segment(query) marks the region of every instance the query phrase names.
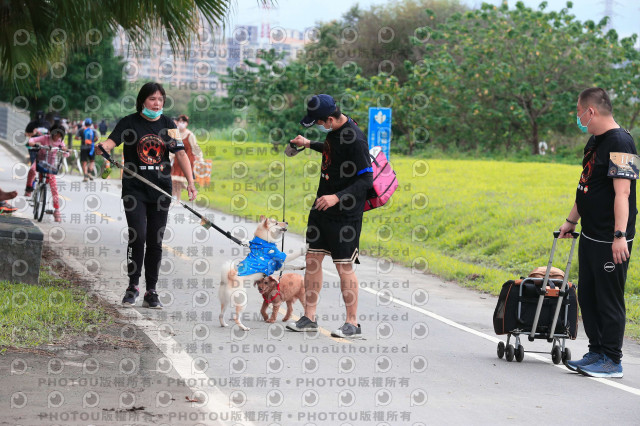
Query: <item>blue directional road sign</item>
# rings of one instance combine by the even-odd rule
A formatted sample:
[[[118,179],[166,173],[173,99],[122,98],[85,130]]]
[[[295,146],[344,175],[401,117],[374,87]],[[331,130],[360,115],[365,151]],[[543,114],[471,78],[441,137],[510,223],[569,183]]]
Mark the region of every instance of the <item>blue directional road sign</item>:
[[[392,112],[391,108],[377,108],[369,107],[368,141],[369,149],[375,146],[380,146],[388,159],[390,158],[391,123]]]

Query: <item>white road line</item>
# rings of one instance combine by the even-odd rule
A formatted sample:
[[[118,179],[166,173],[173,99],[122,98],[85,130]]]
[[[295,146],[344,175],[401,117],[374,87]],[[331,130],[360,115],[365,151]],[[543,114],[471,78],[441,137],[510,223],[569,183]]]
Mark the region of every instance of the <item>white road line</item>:
[[[419,307],[414,306],[408,303],[391,296],[385,292],[385,297],[397,304],[432,318],[460,330],[490,341],[496,343],[502,340],[494,336],[491,336],[463,325],[437,314]],[[587,378],[612,387],[619,389],[640,397],[640,389],[634,388],[608,379],[587,377]],[[547,363],[553,364],[551,360],[536,354],[530,353],[525,353],[525,355]],[[379,292],[366,287],[361,287],[361,289],[376,296]],[[556,367],[566,370],[565,365],[558,365],[552,364]],[[338,275],[328,272],[329,275],[337,276]]]

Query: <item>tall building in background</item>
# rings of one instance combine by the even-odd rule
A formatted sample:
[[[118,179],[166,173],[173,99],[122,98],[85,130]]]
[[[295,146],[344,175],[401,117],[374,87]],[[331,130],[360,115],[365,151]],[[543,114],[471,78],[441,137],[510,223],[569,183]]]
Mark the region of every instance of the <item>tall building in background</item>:
[[[169,90],[188,90],[194,92],[206,92],[219,96],[225,96],[227,91],[220,81],[219,75],[226,75],[228,68],[234,69],[246,59],[258,62],[257,56],[260,50],[274,49],[285,54],[283,61],[287,63],[297,58],[304,49],[305,41],[304,33],[301,31],[276,27],[270,28],[267,38],[262,27],[248,25],[236,26],[225,34],[221,28],[211,26],[205,21],[199,32],[199,39],[194,40],[186,57],[174,57],[166,38],[158,37],[151,41],[145,48],[135,52],[131,49],[125,32],[121,31],[114,40],[115,54],[124,58],[126,63],[122,73],[127,81],[132,82],[153,80],[161,83]]]

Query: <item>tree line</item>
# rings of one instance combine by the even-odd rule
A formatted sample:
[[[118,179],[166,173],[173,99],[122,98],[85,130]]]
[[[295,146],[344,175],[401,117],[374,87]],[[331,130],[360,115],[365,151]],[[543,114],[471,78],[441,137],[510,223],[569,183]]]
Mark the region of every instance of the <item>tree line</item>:
[[[341,20],[321,24],[317,41],[307,46],[303,57],[284,65],[283,56],[274,50],[262,53],[256,61],[246,60],[243,67],[230,70],[224,78],[230,90],[223,103],[275,145],[301,130],[298,124],[307,96],[318,93],[333,93],[345,112],[351,115],[366,128],[369,107],[393,107],[393,146],[409,154],[429,144],[451,150],[526,151],[537,153],[540,140],[553,135],[575,134],[576,97],[583,88],[601,86],[612,94],[615,115],[622,126],[632,130],[637,125],[640,108],[637,90],[640,85],[640,55],[636,47],[637,35],[620,39],[615,30],[606,30],[608,20],[580,22],[571,14],[572,2],[560,11],[547,11],[547,1],[532,9],[519,2],[513,8],[483,4],[479,9],[468,10],[455,1],[412,0],[375,7],[365,12],[354,6]]]

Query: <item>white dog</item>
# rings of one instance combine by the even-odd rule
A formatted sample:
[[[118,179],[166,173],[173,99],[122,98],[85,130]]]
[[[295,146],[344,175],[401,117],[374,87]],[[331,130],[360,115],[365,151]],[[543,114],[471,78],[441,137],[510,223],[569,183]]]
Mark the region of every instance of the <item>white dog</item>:
[[[303,248],[298,252],[287,255],[278,249],[276,244],[287,230],[288,223],[261,216],[260,221],[254,234],[254,238],[250,242],[250,254],[240,263],[229,261],[224,264],[221,271],[221,281],[219,289],[219,296],[221,304],[221,311],[219,318],[222,328],[227,326],[224,318],[225,310],[230,305],[235,306],[235,321],[242,330],[250,330],[241,323],[241,314],[247,303],[247,294],[246,289],[253,287],[255,282],[285,267],[289,269],[303,269],[303,267],[294,268],[287,264],[293,260],[306,254],[307,248]]]

